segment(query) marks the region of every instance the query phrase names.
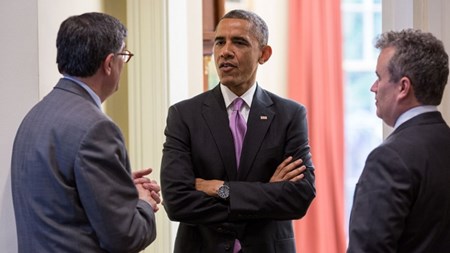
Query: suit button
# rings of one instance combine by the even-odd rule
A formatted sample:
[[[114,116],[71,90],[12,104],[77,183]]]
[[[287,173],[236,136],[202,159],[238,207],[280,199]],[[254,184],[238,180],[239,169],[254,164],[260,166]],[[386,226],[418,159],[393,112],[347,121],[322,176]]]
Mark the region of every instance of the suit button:
[[[223,232],[223,228],[221,227],[217,227],[217,231],[219,232]]]

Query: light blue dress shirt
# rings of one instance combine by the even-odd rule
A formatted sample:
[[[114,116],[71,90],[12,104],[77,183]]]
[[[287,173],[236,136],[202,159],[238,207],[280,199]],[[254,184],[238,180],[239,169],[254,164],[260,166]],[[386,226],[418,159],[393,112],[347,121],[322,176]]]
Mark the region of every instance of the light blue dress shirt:
[[[75,82],[76,83],[86,90],[95,102],[98,108],[101,109],[101,101],[99,97],[88,85],[83,82],[80,81],[75,78],[70,76],[64,75],[64,78]]]

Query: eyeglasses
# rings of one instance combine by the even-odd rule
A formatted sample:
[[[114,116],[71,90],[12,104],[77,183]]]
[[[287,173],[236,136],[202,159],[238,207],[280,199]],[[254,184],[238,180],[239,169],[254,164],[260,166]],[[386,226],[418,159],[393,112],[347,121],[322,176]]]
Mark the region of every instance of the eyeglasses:
[[[116,53],[116,55],[120,55],[122,59],[125,62],[123,63],[128,63],[134,54],[132,53],[128,50],[124,50],[124,51],[120,53]]]

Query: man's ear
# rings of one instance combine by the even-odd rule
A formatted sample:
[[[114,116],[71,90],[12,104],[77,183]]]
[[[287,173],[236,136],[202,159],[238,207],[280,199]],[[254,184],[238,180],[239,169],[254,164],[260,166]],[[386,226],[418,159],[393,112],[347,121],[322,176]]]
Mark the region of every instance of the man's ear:
[[[414,106],[421,105],[416,96],[414,88],[411,81],[408,77],[402,77],[399,82],[399,86],[398,91],[397,100],[402,104],[409,107]]]
[[[102,68],[106,75],[110,75],[112,71],[112,66],[114,59],[114,54],[110,53],[105,59],[102,64]]]
[[[260,57],[258,61],[261,64],[263,64],[268,61],[271,56],[272,52],[272,48],[268,45],[267,45],[263,47],[261,56]]]
[[[398,92],[397,98],[405,103],[409,103],[416,104],[418,103],[414,89],[413,85],[412,87],[411,79],[408,79],[410,78],[405,76],[400,79],[399,83]]]
[[[411,80],[407,77],[402,77],[399,81],[399,85],[398,90],[399,88],[399,92],[398,94],[401,99],[410,97],[410,96],[414,97],[415,96],[413,87],[411,83]]]

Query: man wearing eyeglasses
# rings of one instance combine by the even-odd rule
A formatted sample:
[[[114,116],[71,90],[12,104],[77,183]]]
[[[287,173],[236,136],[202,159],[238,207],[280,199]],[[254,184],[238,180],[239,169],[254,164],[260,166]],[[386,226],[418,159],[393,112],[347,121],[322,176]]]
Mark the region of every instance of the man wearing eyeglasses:
[[[96,13],[86,13],[81,15],[69,17],[61,24],[57,38],[57,61],[59,72],[63,75],[52,91],[27,114],[18,130],[14,143],[11,170],[13,199],[17,228],[19,252],[140,252],[156,238],[155,216],[160,200],[159,192],[160,188],[156,182],[145,177],[152,169],[141,170],[132,174],[124,141],[121,131],[101,110],[101,104],[118,89],[120,76],[125,63],[134,55],[125,48],[126,28],[119,20],[106,14]]]

